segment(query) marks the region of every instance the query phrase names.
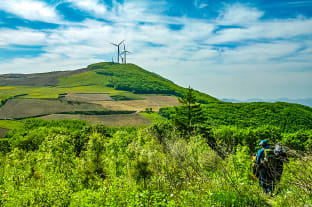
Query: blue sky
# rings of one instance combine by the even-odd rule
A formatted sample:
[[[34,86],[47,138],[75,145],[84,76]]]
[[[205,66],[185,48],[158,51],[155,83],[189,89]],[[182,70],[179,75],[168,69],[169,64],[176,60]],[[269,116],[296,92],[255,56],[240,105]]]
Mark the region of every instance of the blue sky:
[[[116,60],[116,49],[109,42],[118,42],[124,39],[128,50],[134,52],[126,58],[131,62],[164,76],[185,87],[189,86],[219,98],[234,98],[238,99],[259,98],[307,98],[312,96],[312,0],[240,0],[231,0],[225,1],[213,0],[111,0],[7,0],[0,3],[0,73],[28,73],[78,69],[95,62]]]

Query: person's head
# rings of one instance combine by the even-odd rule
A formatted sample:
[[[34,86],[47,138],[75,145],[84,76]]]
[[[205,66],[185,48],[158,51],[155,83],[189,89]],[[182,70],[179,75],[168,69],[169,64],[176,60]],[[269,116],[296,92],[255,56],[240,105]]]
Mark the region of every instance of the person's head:
[[[265,140],[261,140],[259,144],[259,146],[264,147],[268,146],[268,142]]]

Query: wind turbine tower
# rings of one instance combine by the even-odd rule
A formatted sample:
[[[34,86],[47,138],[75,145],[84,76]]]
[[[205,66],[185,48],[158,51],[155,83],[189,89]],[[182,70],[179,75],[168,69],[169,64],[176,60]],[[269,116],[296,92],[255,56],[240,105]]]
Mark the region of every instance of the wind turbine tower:
[[[119,63],[120,49],[120,45],[126,40],[121,41],[119,44],[111,43],[111,44],[117,47],[118,54],[117,55],[117,62]]]
[[[126,48],[125,44],[123,44],[124,48],[124,51],[122,53],[124,56],[123,61],[124,59],[124,64],[126,64],[126,55],[127,53],[131,53],[131,52],[126,50]]]

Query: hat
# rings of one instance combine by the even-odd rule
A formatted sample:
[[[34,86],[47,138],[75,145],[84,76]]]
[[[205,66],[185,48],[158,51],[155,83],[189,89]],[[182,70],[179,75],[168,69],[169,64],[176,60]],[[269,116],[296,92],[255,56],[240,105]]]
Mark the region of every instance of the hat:
[[[269,143],[265,140],[261,140],[259,144],[261,146],[267,146],[268,144]]]

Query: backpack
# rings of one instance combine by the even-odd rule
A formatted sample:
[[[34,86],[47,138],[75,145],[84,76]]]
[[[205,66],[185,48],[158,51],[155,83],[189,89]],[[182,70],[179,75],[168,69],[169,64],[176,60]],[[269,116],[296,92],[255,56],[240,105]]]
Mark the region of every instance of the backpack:
[[[264,158],[261,162],[262,166],[268,169],[270,169],[274,170],[276,168],[277,160],[277,154],[271,149],[264,149]]]

